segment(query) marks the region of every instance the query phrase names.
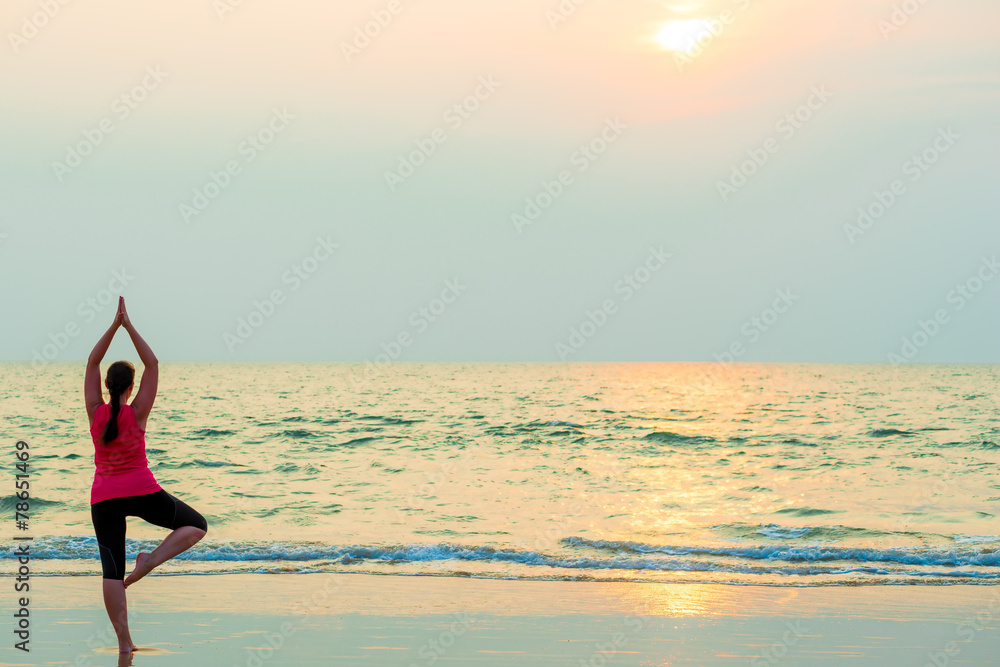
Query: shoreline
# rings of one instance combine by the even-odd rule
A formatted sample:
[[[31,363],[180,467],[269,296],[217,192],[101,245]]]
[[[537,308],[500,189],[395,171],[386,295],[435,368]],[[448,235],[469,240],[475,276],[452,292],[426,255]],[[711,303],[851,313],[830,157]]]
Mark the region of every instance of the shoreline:
[[[153,577],[243,577],[328,576],[333,577],[352,576],[386,578],[421,578],[463,581],[493,581],[556,584],[661,586],[710,586],[744,588],[783,589],[846,589],[893,588],[953,588],[957,587],[980,588],[1000,587],[1000,579],[972,579],[981,583],[937,581],[906,580],[857,583],[775,583],[716,581],[656,581],[636,579],[572,579],[517,577],[508,577],[489,575],[423,572],[315,571],[260,572],[250,571],[196,571],[163,571],[170,566],[169,562],[154,571]],[[85,578],[98,576],[95,568],[86,572],[45,573],[32,573],[32,578]],[[129,562],[135,563],[131,556]]]

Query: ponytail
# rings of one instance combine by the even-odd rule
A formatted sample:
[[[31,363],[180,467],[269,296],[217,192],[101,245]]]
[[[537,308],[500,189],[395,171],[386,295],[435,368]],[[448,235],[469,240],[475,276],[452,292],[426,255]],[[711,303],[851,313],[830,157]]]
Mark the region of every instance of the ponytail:
[[[135,370],[131,363],[123,360],[112,364],[107,373],[106,382],[110,395],[110,416],[102,436],[102,441],[106,444],[113,442],[119,435],[117,420],[121,407],[121,398],[124,393],[133,382]]]
[[[112,392],[110,410],[111,408],[111,414],[102,438],[104,443],[107,444],[113,441],[118,437],[119,431],[117,423],[117,418],[120,411],[120,401],[121,393]]]

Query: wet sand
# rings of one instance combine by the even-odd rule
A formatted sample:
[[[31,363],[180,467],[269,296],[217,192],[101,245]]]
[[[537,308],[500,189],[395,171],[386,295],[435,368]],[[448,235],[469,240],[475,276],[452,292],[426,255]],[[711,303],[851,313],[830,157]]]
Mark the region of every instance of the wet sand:
[[[241,665],[389,665],[405,667],[432,665],[591,665],[595,667],[642,665],[904,665],[995,664],[1000,638],[1000,586],[906,586],[809,588],[487,580],[458,578],[317,574],[249,575],[150,576],[129,590],[132,639],[141,647],[131,660],[119,662],[116,643],[100,597],[99,577],[38,577],[31,580],[31,653],[14,650],[10,633],[0,656],[3,665]]]

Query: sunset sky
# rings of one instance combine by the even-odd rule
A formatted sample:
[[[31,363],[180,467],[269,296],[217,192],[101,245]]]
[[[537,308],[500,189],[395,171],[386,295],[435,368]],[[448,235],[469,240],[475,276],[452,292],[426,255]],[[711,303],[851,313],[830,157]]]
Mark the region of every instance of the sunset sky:
[[[736,349],[739,361],[887,362],[891,353],[916,362],[1000,362],[998,150],[1000,146],[1000,6],[993,0],[930,2],[747,0],[656,2],[647,0],[353,1],[184,0],[176,2],[9,0],[0,11],[0,117],[0,274],[3,284],[2,359],[83,360],[114,315],[101,290],[125,295],[133,321],[163,360],[373,361],[381,353],[402,361],[710,361]],[[110,356],[131,354],[122,335]]]

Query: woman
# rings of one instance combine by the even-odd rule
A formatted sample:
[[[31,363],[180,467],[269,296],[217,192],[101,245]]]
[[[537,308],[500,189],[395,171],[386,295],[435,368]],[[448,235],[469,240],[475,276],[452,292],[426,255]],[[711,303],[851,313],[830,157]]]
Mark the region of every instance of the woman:
[[[124,299],[120,298],[118,311],[111,327],[100,339],[89,357],[86,370],[84,394],[95,450],[96,470],[91,492],[91,511],[103,572],[103,595],[107,611],[118,638],[120,653],[130,653],[136,649],[129,634],[125,588],[135,583],[157,566],[191,547],[207,534],[207,522],[199,513],[161,488],[148,467],[145,450],[145,426],[156,396],[158,377],[158,361],[150,348],[133,327],[125,309]],[[150,523],[173,530],[151,553],[139,553],[132,573],[125,578],[125,537],[127,516],[137,516]],[[100,380],[100,365],[120,325],[127,331],[144,366],[141,386],[131,404],[126,403],[134,388],[135,369],[130,362],[120,360],[109,367],[105,382],[111,401],[104,404]]]

